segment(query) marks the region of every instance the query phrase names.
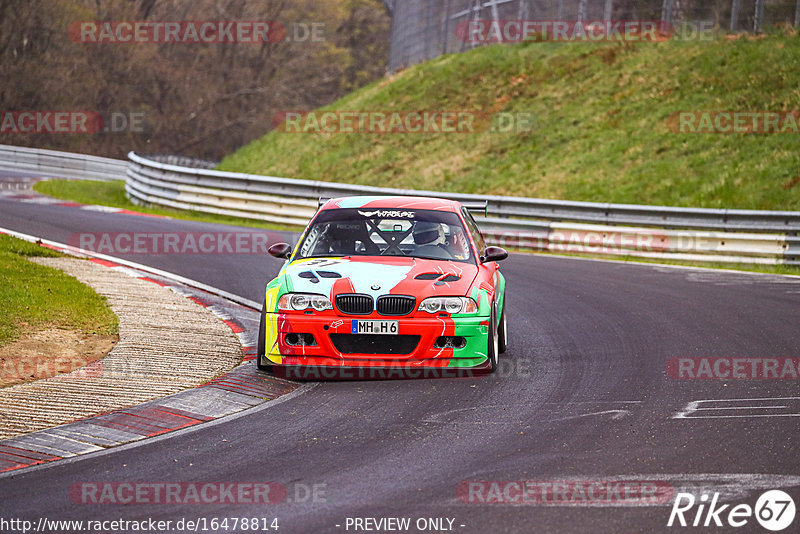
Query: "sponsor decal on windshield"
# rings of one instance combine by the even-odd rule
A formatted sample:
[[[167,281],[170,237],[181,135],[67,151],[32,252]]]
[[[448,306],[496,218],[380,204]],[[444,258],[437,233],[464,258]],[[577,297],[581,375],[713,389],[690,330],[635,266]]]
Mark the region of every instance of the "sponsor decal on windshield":
[[[415,218],[415,211],[389,210],[384,210],[366,211],[358,210],[358,213],[363,216],[369,218],[377,217],[380,218]]]

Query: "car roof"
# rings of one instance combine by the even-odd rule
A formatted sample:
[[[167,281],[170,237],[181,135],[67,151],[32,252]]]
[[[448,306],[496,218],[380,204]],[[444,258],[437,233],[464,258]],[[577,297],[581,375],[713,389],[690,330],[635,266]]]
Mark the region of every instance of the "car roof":
[[[320,209],[361,208],[398,209],[410,210],[408,209],[435,210],[457,212],[461,210],[461,203],[451,200],[431,197],[399,196],[353,196],[329,199]]]

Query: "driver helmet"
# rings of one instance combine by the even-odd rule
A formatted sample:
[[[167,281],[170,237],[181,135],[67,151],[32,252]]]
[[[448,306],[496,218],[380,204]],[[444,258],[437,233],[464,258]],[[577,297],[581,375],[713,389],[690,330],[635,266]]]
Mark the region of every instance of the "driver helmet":
[[[441,224],[435,222],[419,221],[415,225],[413,231],[413,238],[416,245],[435,245],[444,243],[445,239],[444,233],[444,229]]]

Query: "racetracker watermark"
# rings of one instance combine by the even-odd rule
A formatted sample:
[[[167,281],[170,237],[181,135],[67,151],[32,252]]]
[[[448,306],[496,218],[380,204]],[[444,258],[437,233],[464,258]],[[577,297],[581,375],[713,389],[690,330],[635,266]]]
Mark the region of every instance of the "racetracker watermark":
[[[0,378],[6,381],[22,381],[55,378],[86,379],[96,378],[102,375],[104,370],[102,361],[92,360],[78,356],[63,356],[51,357],[22,355],[18,357],[8,357],[0,361]]]
[[[288,485],[272,481],[262,482],[81,482],[70,485],[68,492],[70,500],[75,504],[101,505],[105,504],[140,505],[164,505],[187,504],[207,505],[230,504],[276,504],[285,503],[308,504],[324,504],[327,500],[325,483],[292,483]]]
[[[265,21],[229,21],[76,21],[70,24],[68,30],[69,38],[74,42],[86,44],[143,44],[147,43],[168,44],[266,44],[284,42],[325,42],[325,22],[294,22],[287,25],[275,20]]]
[[[676,34],[672,24],[664,21],[611,21],[599,20],[595,21],[557,20],[471,20],[459,23],[456,27],[457,38],[462,42],[479,44],[490,43],[508,43],[553,41],[566,42],[658,42],[668,40]]]
[[[273,232],[258,232],[254,231],[238,232],[85,232],[71,234],[66,241],[68,245],[86,251],[107,254],[135,254],[156,255],[179,254],[266,254],[270,244],[281,240],[281,236]]]
[[[167,44],[186,43],[255,43],[259,44],[280,42],[286,36],[285,26],[275,21],[74,21],[68,28],[68,36],[73,42],[102,44],[151,43]]]
[[[663,231],[640,228],[626,229],[622,227],[613,230],[607,229],[598,230],[578,228],[569,229],[565,227],[539,231],[522,231],[484,230],[484,237],[493,244],[511,250],[537,250],[561,253],[610,254],[624,255],[634,251],[658,253],[668,251],[672,239]]]
[[[399,111],[358,110],[320,111],[306,111],[294,110],[276,113],[273,118],[273,126],[276,131],[284,133],[323,134],[353,134],[358,133],[381,134],[470,134],[487,132],[492,133],[520,133],[533,131],[537,117],[531,112],[499,112],[493,113],[471,110],[433,110]]]
[[[685,134],[689,133],[697,134],[800,134],[800,111],[788,111],[774,112],[770,111],[722,110],[712,111],[708,109],[698,111],[682,111],[671,114],[667,119],[667,126],[674,133]]]
[[[147,128],[145,112],[122,112],[118,111],[106,112],[78,110],[71,111],[67,110],[55,111],[31,110],[27,111],[0,111],[0,134],[90,134],[113,133],[143,133]]]
[[[311,365],[293,365],[290,357],[284,357],[284,365],[274,366],[272,371],[275,376],[291,380],[337,381],[360,380],[391,380],[465,378],[469,379],[486,377],[490,375],[489,369],[483,368],[435,367],[413,367],[407,366],[385,367],[338,367]],[[496,371],[491,375],[500,378],[530,378],[533,374],[533,370],[529,362],[522,359],[505,358],[500,356]]]
[[[747,379],[762,380],[800,380],[800,358],[782,357],[778,358],[764,357],[682,357],[669,359],[666,366],[666,375],[673,379],[696,379],[743,380]]]
[[[498,504],[560,506],[589,506],[606,505],[637,506],[658,505],[667,503],[672,499],[673,489],[671,485],[661,481],[615,480],[558,480],[544,481],[523,480],[519,481],[463,481],[457,485],[456,494],[460,501],[470,504]]]

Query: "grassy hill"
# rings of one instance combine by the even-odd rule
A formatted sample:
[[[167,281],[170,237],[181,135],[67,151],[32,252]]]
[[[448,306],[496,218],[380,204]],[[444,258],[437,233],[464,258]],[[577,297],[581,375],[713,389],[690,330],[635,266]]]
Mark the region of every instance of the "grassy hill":
[[[684,206],[800,210],[800,134],[699,134],[673,133],[668,121],[676,112],[714,110],[785,111],[800,110],[800,37],[787,31],[759,38],[722,36],[712,42],[616,43],[536,43],[482,47],[463,54],[446,56],[408,69],[362,89],[323,109],[330,110],[480,110],[488,112],[532,112],[535,118],[532,131],[521,133],[428,134],[297,134],[273,131],[224,159],[219,169],[234,171],[395,187],[577,200]]]

